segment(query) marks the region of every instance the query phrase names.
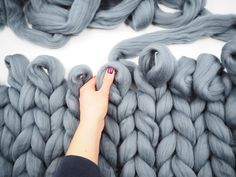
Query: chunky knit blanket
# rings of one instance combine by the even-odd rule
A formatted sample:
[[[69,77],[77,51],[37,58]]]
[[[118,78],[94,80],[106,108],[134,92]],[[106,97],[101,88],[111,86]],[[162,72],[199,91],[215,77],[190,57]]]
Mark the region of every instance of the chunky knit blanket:
[[[152,44],[143,49],[139,55],[139,64],[115,61],[111,61],[101,68],[97,75],[97,89],[101,86],[104,74],[108,66],[112,66],[117,71],[114,83],[111,88],[109,99],[109,110],[106,117],[106,124],[101,139],[99,164],[101,176],[106,177],[120,176],[125,177],[137,176],[144,177],[165,177],[174,176],[178,177],[211,176],[223,177],[236,176],[235,167],[236,101],[236,40],[232,40],[225,45],[222,50],[221,61],[215,56],[210,54],[202,54],[195,60],[187,57],[183,57],[177,61],[168,48],[162,44]],[[65,81],[64,76],[64,70],[62,65],[56,58],[49,56],[39,56],[30,63],[24,56],[17,54],[5,57],[5,64],[9,71],[8,82],[9,86],[0,85],[0,164],[1,168],[0,173],[1,177],[35,176],[39,177],[52,176],[61,159],[65,153],[75,130],[79,122],[79,88],[92,77],[92,73],[88,66],[80,65],[73,68]]]
[[[88,27],[93,28],[111,29],[124,22],[136,30],[143,29],[152,23],[171,29],[147,34],[118,43],[110,53],[108,62],[97,74],[97,88],[101,87],[104,74],[108,65],[116,69],[116,76],[109,95],[109,108],[106,117],[106,122],[100,144],[99,168],[101,177],[236,177],[235,159],[236,155],[236,15],[214,15],[205,9],[205,0],[124,0],[110,8],[104,8],[99,0],[0,0],[0,29],[7,25],[20,37],[42,46],[52,48],[62,47],[72,35],[78,34]],[[23,55],[17,54],[5,57],[5,63],[8,70],[8,85],[0,85],[0,177],[52,177],[61,159],[64,155],[79,122],[80,115],[79,104],[80,89],[93,75],[89,67],[85,65],[80,65],[73,68],[65,80],[64,69],[59,60],[51,56],[39,56],[31,62]],[[202,54],[196,59],[185,57],[176,60],[169,49],[165,45],[191,42],[204,37],[211,37],[225,42],[220,59],[211,54]],[[160,9],[159,4],[178,10],[173,13],[164,12]],[[139,58],[138,64],[127,60],[135,57]]]

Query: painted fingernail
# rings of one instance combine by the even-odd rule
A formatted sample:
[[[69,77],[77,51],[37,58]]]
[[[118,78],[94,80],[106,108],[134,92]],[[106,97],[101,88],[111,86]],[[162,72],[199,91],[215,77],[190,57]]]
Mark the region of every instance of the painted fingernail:
[[[107,73],[112,74],[113,72],[113,68],[112,67],[108,67],[107,69]]]

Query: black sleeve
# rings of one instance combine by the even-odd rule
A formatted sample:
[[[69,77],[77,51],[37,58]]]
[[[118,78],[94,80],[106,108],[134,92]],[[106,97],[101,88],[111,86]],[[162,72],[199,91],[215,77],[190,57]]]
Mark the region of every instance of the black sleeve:
[[[100,7],[101,9],[106,10],[107,10],[119,4],[119,2],[120,4],[122,0],[101,0]]]
[[[98,166],[93,162],[85,158],[78,156],[64,156],[58,168],[54,174],[54,177],[100,177]]]

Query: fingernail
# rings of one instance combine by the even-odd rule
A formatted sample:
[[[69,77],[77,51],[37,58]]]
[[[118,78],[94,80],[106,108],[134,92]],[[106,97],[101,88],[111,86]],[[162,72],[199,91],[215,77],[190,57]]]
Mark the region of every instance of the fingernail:
[[[107,69],[107,73],[112,74],[113,72],[113,68],[112,67],[108,67]]]

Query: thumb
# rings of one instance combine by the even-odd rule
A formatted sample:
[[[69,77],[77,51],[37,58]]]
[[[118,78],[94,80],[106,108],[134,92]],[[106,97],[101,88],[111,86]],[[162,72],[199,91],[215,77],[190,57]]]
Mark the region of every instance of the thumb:
[[[114,68],[110,67],[108,67],[105,74],[103,79],[103,83],[100,90],[101,91],[107,94],[109,94],[110,88],[113,82],[115,76],[115,72]]]

